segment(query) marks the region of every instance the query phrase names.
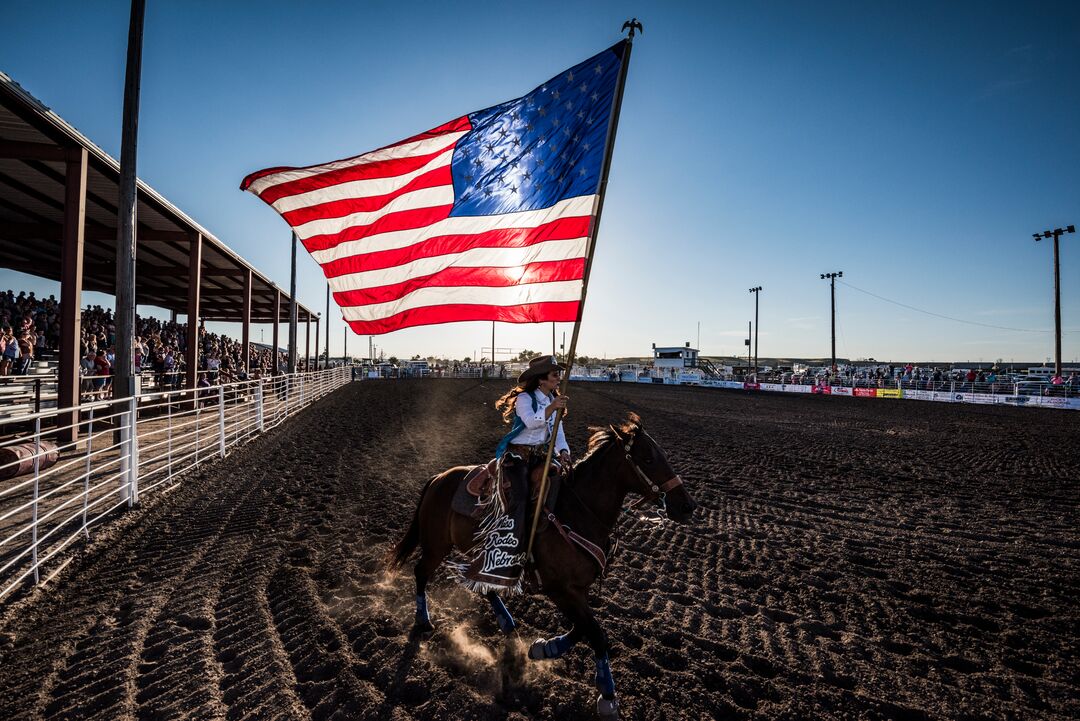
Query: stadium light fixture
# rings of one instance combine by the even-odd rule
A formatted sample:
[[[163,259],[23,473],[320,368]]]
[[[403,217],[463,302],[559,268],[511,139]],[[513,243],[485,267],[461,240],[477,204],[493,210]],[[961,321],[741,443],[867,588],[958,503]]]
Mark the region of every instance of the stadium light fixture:
[[[1055,304],[1054,310],[1055,326],[1055,375],[1060,377],[1062,373],[1061,338],[1060,275],[1059,248],[1059,240],[1061,235],[1075,233],[1075,225],[1069,225],[1064,228],[1057,228],[1032,234],[1036,242],[1053,237],[1053,265]]]

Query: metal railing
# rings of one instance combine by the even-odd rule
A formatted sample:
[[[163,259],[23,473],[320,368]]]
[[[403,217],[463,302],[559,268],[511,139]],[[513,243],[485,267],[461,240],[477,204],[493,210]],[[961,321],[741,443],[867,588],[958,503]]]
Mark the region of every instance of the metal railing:
[[[137,504],[143,494],[168,492],[180,484],[182,473],[210,460],[226,456],[229,449],[284,422],[290,416],[351,380],[351,368],[346,367],[190,389],[143,393],[129,399],[92,401],[76,408],[49,410],[0,421],[0,436],[12,436],[0,442],[0,452],[8,450],[14,459],[0,463],[0,498],[0,600],[30,580],[41,584],[45,569],[54,575],[63,565],[51,569],[46,565],[78,538],[90,539],[90,527],[117,509]]]

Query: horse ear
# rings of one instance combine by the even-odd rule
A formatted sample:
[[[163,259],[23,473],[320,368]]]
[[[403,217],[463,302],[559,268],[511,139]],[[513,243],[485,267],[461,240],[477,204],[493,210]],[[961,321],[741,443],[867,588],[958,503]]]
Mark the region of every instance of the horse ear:
[[[627,421],[623,424],[622,429],[625,433],[636,433],[642,429],[642,425],[640,417],[637,413],[631,411],[628,415]]]

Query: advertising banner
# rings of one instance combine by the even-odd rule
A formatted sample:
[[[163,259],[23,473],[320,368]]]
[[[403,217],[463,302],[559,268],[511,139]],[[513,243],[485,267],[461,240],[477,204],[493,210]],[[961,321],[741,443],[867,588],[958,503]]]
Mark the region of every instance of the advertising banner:
[[[1051,397],[1043,396],[1038,398],[1038,405],[1043,407],[1060,408],[1068,408],[1067,399],[1062,397]]]
[[[813,387],[808,385],[796,384],[787,384],[783,386],[784,391],[794,393],[811,393]]]
[[[876,390],[876,397],[881,398],[902,398],[902,390],[893,388],[893,389],[880,388]]]
[[[780,392],[784,391],[784,387],[782,384],[768,383],[760,383],[759,386],[760,390],[774,392]]]
[[[853,396],[853,389],[849,387],[835,386],[831,388],[831,395],[844,396]]]
[[[832,390],[830,386],[823,386],[815,385],[811,387],[812,389],[812,393],[817,394],[830,395]]]
[[[934,396],[933,391],[921,390],[905,390],[903,392],[903,398],[924,401],[930,401],[934,400]]]
[[[994,394],[982,393],[972,393],[972,402],[979,404],[994,404],[998,402],[997,398]]]
[[[743,388],[747,390],[760,390],[761,384],[757,383],[743,382]]]
[[[853,391],[853,396],[858,397],[871,398],[876,397],[876,389],[868,388],[854,388]]]

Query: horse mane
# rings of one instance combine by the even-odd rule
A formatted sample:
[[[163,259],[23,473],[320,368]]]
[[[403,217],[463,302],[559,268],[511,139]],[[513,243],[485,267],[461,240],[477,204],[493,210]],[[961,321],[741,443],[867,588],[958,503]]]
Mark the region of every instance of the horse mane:
[[[596,457],[599,452],[607,447],[609,443],[616,441],[617,437],[610,426],[589,426],[590,435],[586,453],[575,466],[585,464]],[[640,416],[632,411],[625,421],[616,427],[620,434],[624,436],[638,432],[642,428]]]

